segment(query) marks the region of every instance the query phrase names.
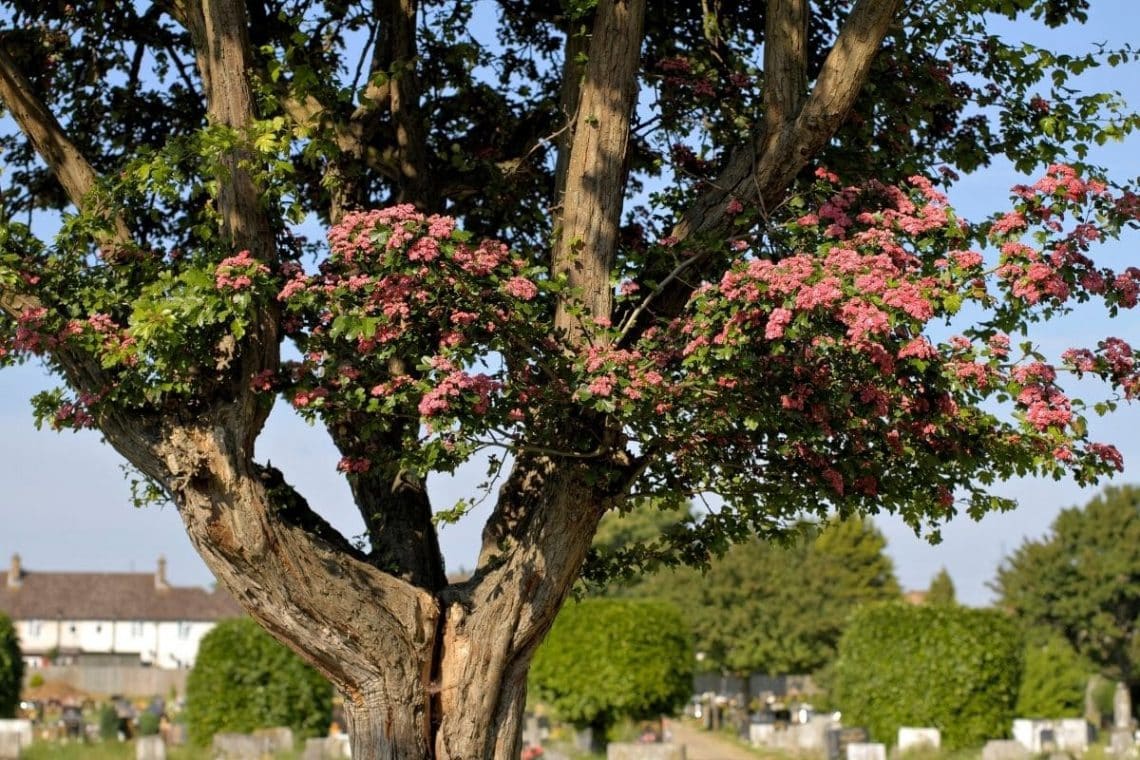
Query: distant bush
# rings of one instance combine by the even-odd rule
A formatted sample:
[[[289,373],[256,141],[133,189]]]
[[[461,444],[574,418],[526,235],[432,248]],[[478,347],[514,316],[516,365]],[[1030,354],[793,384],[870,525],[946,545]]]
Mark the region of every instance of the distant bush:
[[[44,676],[40,673],[37,672],[32,674],[28,679],[28,684],[29,688],[36,688],[42,686],[44,683]]]
[[[24,668],[19,642],[14,626],[9,618],[0,613],[0,718],[14,718],[19,704]]]
[[[1024,673],[1018,695],[1017,712],[1019,716],[1035,718],[1060,718],[1083,714],[1086,685],[1094,668],[1078,654],[1064,637],[1054,634],[1047,634],[1028,644],[1026,649]]]
[[[103,705],[99,711],[98,722],[100,738],[106,741],[112,741],[118,739],[119,725],[119,720],[117,711],[113,705],[108,703]]]
[[[941,729],[943,746],[950,750],[981,745],[988,739],[1005,736],[1014,714],[1023,667],[1024,640],[1012,620],[1000,612],[944,605],[922,606],[891,604],[865,608],[855,613],[840,641],[833,679],[834,699],[848,724],[866,726],[876,740],[892,744],[900,726],[931,726]]]
[[[202,639],[195,664],[187,679],[185,716],[192,742],[201,745],[208,744],[216,732],[249,732],[262,727],[290,726],[299,737],[315,736],[324,732],[330,721],[332,690],[328,682],[292,652],[273,639],[250,619],[236,619],[221,622]]]
[[[160,717],[156,714],[148,710],[146,710],[139,715],[137,721],[137,734],[140,736],[153,736],[158,734],[160,730]]]
[[[562,720],[603,733],[619,718],[643,719],[671,713],[691,697],[693,656],[690,635],[678,609],[669,603],[628,599],[589,599],[567,605],[560,613],[550,633],[535,656],[530,675],[534,696],[550,705]]]

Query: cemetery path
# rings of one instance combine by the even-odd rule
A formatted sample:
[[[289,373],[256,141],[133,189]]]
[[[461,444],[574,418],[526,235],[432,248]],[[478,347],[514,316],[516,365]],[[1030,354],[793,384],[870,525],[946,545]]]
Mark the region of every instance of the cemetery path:
[[[674,720],[666,721],[667,729],[672,735],[673,743],[686,745],[686,760],[756,760],[757,756],[735,744],[730,740]]]

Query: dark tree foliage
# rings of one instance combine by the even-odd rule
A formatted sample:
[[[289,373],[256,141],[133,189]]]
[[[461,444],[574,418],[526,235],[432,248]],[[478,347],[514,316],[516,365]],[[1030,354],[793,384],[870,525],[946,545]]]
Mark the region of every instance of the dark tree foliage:
[[[0,718],[14,718],[19,704],[24,671],[24,663],[21,655],[20,644],[12,620],[0,613]]]
[[[993,585],[1000,607],[1010,610],[1025,626],[1054,631],[1108,677],[1125,680],[1134,690],[1138,685],[1137,659],[1140,653],[1140,488],[1133,486],[1108,487],[1083,507],[1063,509],[1043,538],[1025,541],[1000,567]]]
[[[989,739],[1005,737],[1014,716],[1023,672],[1024,638],[1010,617],[1002,612],[953,606],[915,606],[898,603],[865,608],[855,613],[839,644],[839,654],[833,673],[831,700],[842,713],[846,724],[868,726],[874,740],[893,745],[900,726],[931,726],[940,729],[944,748],[953,749],[981,746]]]
[[[866,519],[848,519],[821,526],[807,526],[781,543],[755,540],[733,546],[722,556],[712,560],[704,571],[689,568],[662,570],[627,585],[615,587],[612,594],[666,599],[684,611],[694,633],[696,649],[704,654],[700,667],[739,673],[802,674],[816,671],[834,659],[836,645],[851,613],[864,604],[899,600],[900,590],[882,534]]]
[[[945,604],[952,605],[957,603],[955,587],[952,578],[944,566],[932,579],[925,598],[925,604]]]
[[[222,621],[202,639],[195,664],[187,679],[185,715],[193,743],[208,746],[214,734],[225,732],[248,733],[256,729],[281,726],[291,727],[298,738],[324,735],[332,716],[332,689],[328,682],[293,653],[272,638],[248,618]]]

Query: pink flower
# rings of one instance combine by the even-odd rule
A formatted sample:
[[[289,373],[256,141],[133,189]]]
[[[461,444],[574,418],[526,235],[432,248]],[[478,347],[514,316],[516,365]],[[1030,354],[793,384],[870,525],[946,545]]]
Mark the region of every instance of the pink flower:
[[[535,298],[538,294],[538,287],[530,280],[523,277],[515,276],[507,280],[504,285],[504,290],[510,295],[525,301],[529,301]]]
[[[616,383],[615,378],[610,375],[606,375],[595,378],[588,386],[588,389],[592,395],[597,396],[607,397],[611,395]]]
[[[776,308],[770,313],[765,329],[765,338],[768,340],[775,340],[780,338],[784,335],[785,329],[792,319],[792,312],[784,308]]]

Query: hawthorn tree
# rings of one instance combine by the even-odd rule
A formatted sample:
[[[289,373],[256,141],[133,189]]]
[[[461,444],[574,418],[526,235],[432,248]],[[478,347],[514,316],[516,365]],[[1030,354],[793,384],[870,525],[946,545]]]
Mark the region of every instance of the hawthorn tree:
[[[1010,505],[987,490],[1005,476],[1038,473],[1090,482],[1120,466],[1115,449],[1088,439],[1082,409],[1063,392],[1054,366],[1007,336],[1080,300],[1102,299],[1111,311],[1135,305],[1139,273],[1092,262],[1090,248],[1137,216],[1136,196],[1062,163],[1136,125],[1111,97],[1074,91],[1066,78],[1093,65],[1130,60],[1129,50],[1067,56],[1005,42],[987,31],[989,12],[1059,24],[1081,22],[1087,0],[956,0],[930,7],[893,0],[660,3],[626,0],[478,4],[427,0],[175,0],[123,3],[2,0],[0,100],[16,130],[0,139],[6,173],[0,209],[0,334],[6,363],[38,356],[64,383],[35,400],[38,419],[55,427],[92,426],[177,508],[192,542],[219,580],[265,628],[312,663],[343,694],[356,758],[508,758],[518,753],[528,664],[577,576],[602,573],[584,562],[600,517],[638,497],[675,499],[717,492],[727,506],[638,548],[633,559],[701,562],[733,540],[780,531],[804,515],[895,510],[916,527]],[[255,459],[255,442],[278,395],[329,431],[367,530],[362,547],[340,536],[278,470]],[[447,584],[425,483],[484,449],[497,492],[474,576]],[[1016,191],[1009,213],[972,226],[955,217],[934,182],[983,166],[997,153],[1044,178]],[[1121,339],[1067,353],[1069,370],[1104,378],[1123,396],[1136,392],[1135,351]],[[954,339],[932,339],[925,328],[968,310],[977,318]],[[328,247],[299,234],[304,219],[329,227]]]

